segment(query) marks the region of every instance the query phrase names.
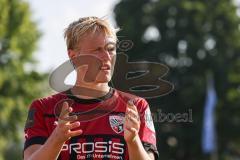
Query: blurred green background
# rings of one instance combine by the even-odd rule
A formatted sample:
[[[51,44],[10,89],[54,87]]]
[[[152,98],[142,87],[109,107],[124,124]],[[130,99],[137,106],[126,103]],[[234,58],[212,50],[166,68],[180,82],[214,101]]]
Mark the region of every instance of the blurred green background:
[[[149,61],[162,63],[168,66],[171,71],[163,78],[174,84],[175,90],[169,94],[149,101],[153,113],[159,113],[159,109],[165,113],[184,113],[192,110],[193,122],[163,122],[155,121],[160,159],[167,160],[239,160],[240,156],[240,62],[240,18],[237,14],[237,7],[233,1],[229,0],[121,0],[114,8],[116,21],[121,30],[118,35],[120,40],[130,40],[134,43],[134,47],[126,53],[132,61]],[[27,69],[26,65],[33,65],[37,63],[33,58],[33,54],[41,34],[36,23],[31,18],[31,13],[27,2],[19,0],[0,0],[0,159],[14,160],[22,159],[23,137],[24,123],[26,119],[28,106],[34,98],[48,95],[52,91],[48,85],[48,73],[41,73]],[[204,153],[201,146],[204,112],[207,89],[207,78],[209,74],[213,77],[217,100],[215,111],[216,137],[216,146],[214,152]]]

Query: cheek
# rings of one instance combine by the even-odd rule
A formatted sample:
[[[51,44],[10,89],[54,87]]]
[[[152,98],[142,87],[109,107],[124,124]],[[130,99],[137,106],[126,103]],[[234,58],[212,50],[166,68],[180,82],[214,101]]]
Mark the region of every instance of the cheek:
[[[115,65],[116,59],[116,55],[114,55],[111,60],[111,64],[113,68]]]

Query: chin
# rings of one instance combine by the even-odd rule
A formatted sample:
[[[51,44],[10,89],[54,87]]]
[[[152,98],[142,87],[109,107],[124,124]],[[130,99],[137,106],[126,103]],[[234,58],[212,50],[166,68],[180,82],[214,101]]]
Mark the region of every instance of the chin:
[[[110,82],[111,78],[111,76],[100,76],[102,77],[98,77],[96,80],[97,83],[106,83]]]
[[[98,83],[106,83],[110,82],[111,79],[99,79],[95,81]]]

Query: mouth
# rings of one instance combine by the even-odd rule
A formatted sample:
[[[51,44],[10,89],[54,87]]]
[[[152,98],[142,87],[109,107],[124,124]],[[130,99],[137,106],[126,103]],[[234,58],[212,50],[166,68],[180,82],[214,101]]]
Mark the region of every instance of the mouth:
[[[110,70],[110,68],[111,68],[109,64],[103,64],[100,69],[101,70]]]

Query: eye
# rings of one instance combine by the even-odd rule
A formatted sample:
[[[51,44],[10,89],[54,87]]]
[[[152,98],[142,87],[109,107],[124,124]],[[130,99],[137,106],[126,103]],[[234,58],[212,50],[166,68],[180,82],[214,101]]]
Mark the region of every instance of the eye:
[[[99,47],[97,48],[92,50],[92,52],[96,53],[101,52],[102,48],[101,50],[101,47]]]
[[[111,44],[107,46],[107,51],[110,52],[115,52],[116,50],[116,45]]]

